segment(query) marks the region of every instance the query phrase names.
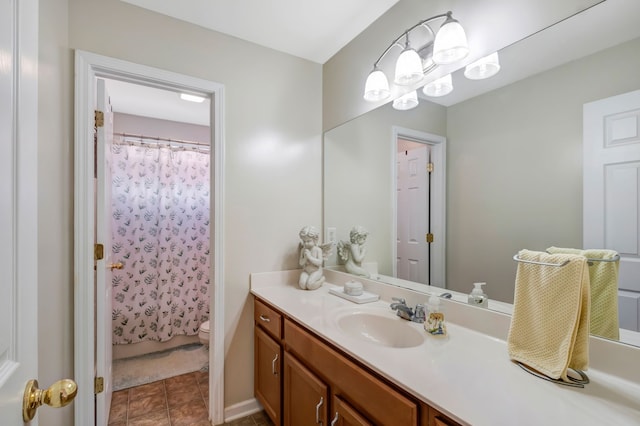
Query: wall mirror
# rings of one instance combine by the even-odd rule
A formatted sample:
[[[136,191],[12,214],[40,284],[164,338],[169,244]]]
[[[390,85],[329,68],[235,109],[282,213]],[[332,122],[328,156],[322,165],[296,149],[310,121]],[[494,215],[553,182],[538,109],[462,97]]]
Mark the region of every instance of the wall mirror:
[[[366,261],[376,262],[380,279],[402,285],[393,275],[392,233],[395,210],[392,153],[396,150],[392,128],[397,127],[446,137],[446,179],[444,283],[433,283],[467,295],[475,282],[487,282],[485,289],[491,300],[512,303],[516,268],[513,257],[520,249],[543,250],[551,246],[582,248],[582,116],[585,103],[640,89],[640,9],[636,1],[608,0],[500,50],[501,71],[495,76],[483,81],[467,81],[460,70],[453,74],[454,92],[440,99],[421,99],[418,107],[409,111],[395,111],[387,104],[326,132],[324,140],[324,228],[335,227],[337,240],[348,240],[350,228],[358,224],[368,230]],[[330,266],[340,264],[335,254],[326,263]],[[412,288],[428,288],[410,282]]]

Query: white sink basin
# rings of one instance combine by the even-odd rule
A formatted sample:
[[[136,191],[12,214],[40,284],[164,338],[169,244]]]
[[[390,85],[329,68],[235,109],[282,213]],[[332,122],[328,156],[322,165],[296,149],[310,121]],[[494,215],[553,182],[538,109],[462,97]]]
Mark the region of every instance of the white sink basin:
[[[343,333],[380,346],[399,348],[408,348],[418,346],[422,344],[424,340],[423,333],[413,327],[410,322],[406,321],[391,313],[374,311],[357,311],[339,315],[336,322],[339,328]]]

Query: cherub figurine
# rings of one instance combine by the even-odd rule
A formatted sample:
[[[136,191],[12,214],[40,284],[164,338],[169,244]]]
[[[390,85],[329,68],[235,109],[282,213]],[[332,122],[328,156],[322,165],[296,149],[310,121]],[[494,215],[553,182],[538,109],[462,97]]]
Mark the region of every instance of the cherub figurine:
[[[366,249],[364,246],[368,233],[362,226],[354,226],[350,232],[350,242],[342,241],[338,242],[338,253],[340,257],[345,263],[345,269],[352,274],[369,278],[370,274],[367,270],[362,267],[362,262],[366,253]]]
[[[319,232],[312,226],[306,226],[301,229],[299,235],[301,240],[300,247],[299,265],[303,268],[299,281],[300,288],[308,290],[314,290],[320,287],[325,279],[322,268],[323,262],[330,256],[333,245],[331,242],[320,245],[318,244]]]

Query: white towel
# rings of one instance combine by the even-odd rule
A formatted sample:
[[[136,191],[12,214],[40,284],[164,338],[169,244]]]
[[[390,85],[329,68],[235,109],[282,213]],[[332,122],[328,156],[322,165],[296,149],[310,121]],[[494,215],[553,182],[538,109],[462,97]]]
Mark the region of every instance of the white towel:
[[[552,254],[523,250],[518,253],[519,259],[540,262],[558,264],[568,261],[565,266],[546,266],[519,262],[517,271],[513,313],[508,338],[508,351],[511,359],[520,362],[553,379],[560,379],[568,382],[567,369],[586,370],[588,366],[589,312],[590,302],[588,265],[584,256],[569,254]]]

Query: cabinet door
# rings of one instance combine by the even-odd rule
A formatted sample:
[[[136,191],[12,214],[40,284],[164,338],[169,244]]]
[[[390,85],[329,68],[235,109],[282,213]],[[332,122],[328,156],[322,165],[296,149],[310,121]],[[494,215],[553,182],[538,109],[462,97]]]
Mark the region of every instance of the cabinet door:
[[[333,401],[332,420],[329,426],[374,426],[365,418],[352,406],[338,396],[334,396]]]
[[[319,379],[291,355],[285,351],[284,358],[284,426],[311,426],[322,425],[327,426],[328,410],[328,386]]]
[[[282,352],[280,345],[270,337],[259,327],[255,327],[255,340],[254,349],[255,353],[254,362],[254,393],[275,425],[281,425],[281,386]]]

